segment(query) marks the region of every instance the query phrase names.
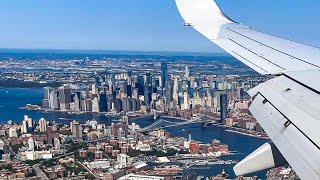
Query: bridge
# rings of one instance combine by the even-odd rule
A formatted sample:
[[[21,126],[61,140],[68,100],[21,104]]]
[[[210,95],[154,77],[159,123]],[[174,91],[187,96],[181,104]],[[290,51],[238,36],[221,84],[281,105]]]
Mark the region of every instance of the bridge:
[[[189,120],[182,122],[172,122],[167,120],[161,119],[159,119],[159,120],[155,122],[150,125],[139,130],[137,131],[140,132],[146,132],[151,131],[162,128],[176,127],[179,126],[192,124],[205,123],[211,123],[214,121],[210,120],[203,120],[199,119],[193,120]]]

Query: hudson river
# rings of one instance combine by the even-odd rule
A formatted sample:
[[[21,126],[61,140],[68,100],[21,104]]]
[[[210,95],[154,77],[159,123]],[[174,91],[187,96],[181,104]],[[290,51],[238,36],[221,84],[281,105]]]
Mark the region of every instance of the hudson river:
[[[33,88],[31,89],[18,89],[14,88],[2,89],[0,87],[0,123],[4,123],[10,120],[18,123],[22,120],[24,115],[29,115],[32,119],[36,121],[43,117],[51,121],[55,121],[62,124],[64,122],[69,123],[69,121],[60,119],[58,118],[75,119],[82,121],[96,119],[97,121],[106,123],[110,125],[111,119],[107,118],[104,116],[87,114],[77,115],[70,115],[66,113],[62,113],[54,112],[46,113],[35,111],[27,111],[19,108],[29,104],[40,104],[43,97],[43,93],[42,89]],[[229,145],[229,150],[234,151],[240,154],[225,157],[225,159],[240,160],[242,159],[254,150],[263,144],[266,140],[256,138],[242,135],[225,131],[224,128],[216,127],[206,127],[204,128],[199,125],[188,125],[165,129],[173,136],[188,137],[189,131],[192,135],[192,139],[205,143],[211,143],[213,139],[217,139],[224,143]],[[235,165],[214,165],[207,168],[198,168],[194,170],[198,175],[211,176],[220,173],[224,169],[232,178],[234,175],[231,168]],[[136,122],[142,127],[146,126],[152,123],[153,119],[143,119]],[[265,179],[265,172],[255,173],[260,179]]]

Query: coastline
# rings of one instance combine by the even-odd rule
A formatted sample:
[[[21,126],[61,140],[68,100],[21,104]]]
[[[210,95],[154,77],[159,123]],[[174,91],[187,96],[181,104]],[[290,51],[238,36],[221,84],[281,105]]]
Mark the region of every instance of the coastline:
[[[248,131],[247,129],[243,129],[236,127],[232,127],[225,125],[217,123],[211,123],[210,126],[220,127],[225,129],[225,131],[233,133],[236,133],[241,135],[248,136],[252,137],[266,140],[270,139],[269,137],[265,136],[265,134],[254,131],[250,132],[245,132],[243,131]],[[192,119],[187,119],[179,117],[169,116],[161,116],[162,118],[166,118],[185,121],[189,121]],[[257,133],[259,134],[254,134]]]
[[[44,109],[39,106],[40,105],[34,105],[28,104],[24,107],[19,108],[22,109],[29,111],[39,111],[43,113],[52,112],[62,112],[70,114],[75,114],[79,115],[84,114],[103,115],[107,117],[119,118],[120,116],[125,114],[119,113],[111,113],[113,114],[102,112],[91,112],[83,111],[79,112],[69,111],[54,110]],[[222,124],[214,122],[213,122],[208,126],[212,126],[224,128],[224,130],[228,132],[235,133],[246,136],[248,136],[261,139],[267,140],[270,138],[264,133],[262,133],[236,127],[232,127]],[[151,117],[154,115],[150,113],[145,114],[141,114],[137,112],[135,112],[132,116],[128,116],[130,121],[136,121],[145,118]],[[171,116],[165,115],[160,115],[159,118],[173,119],[175,120],[186,121],[190,121],[193,119],[188,119],[180,117]],[[214,116],[210,118],[214,119]]]

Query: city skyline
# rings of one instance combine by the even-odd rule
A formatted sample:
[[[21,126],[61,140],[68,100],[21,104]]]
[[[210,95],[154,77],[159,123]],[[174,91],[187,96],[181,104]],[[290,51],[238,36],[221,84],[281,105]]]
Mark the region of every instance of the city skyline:
[[[201,64],[190,56],[176,61],[175,56],[166,56],[164,60],[159,61],[157,56],[142,56],[138,60],[124,55],[115,57],[101,57],[92,61],[87,58],[63,60],[59,59],[39,61],[26,59],[5,61],[1,62],[0,70],[4,77],[2,81],[10,87],[10,79],[15,79],[21,83],[27,79],[48,86],[53,79],[57,84],[52,87],[41,88],[41,92],[33,98],[28,98],[28,88],[19,90],[15,92],[15,88],[0,89],[0,98],[14,102],[20,99],[19,91],[25,91],[23,97],[25,107],[18,109],[0,105],[0,111],[14,111],[15,115],[9,114],[10,120],[3,117],[0,121],[0,132],[4,138],[0,138],[0,156],[4,162],[10,162],[8,147],[12,147],[17,154],[14,158],[22,161],[8,166],[3,174],[7,172],[6,177],[37,177],[53,179],[60,177],[88,177],[116,179],[137,176],[157,175],[160,179],[168,178],[183,178],[194,179],[198,176],[217,177],[222,176],[236,177],[230,168],[252,149],[269,139],[258,123],[247,110],[251,100],[244,91],[268,79],[268,77],[239,73],[238,70],[248,72],[248,67],[211,59],[213,57],[196,57],[204,59]],[[39,72],[37,73],[30,69],[19,69],[22,63],[26,66],[32,65]],[[204,173],[196,169],[204,165],[213,170]],[[158,168],[168,161],[178,165]],[[143,166],[150,162],[158,164],[147,169]],[[145,168],[138,168],[134,174],[129,174],[132,168],[140,167],[140,164]],[[246,145],[239,147],[238,140],[243,138]],[[26,173],[14,173],[18,168],[23,169]],[[264,177],[265,173],[256,173],[257,177]],[[222,72],[217,71],[222,67],[228,71]],[[243,153],[238,155],[232,152],[236,150]],[[202,135],[207,132],[219,134]],[[31,88],[32,93],[40,88]],[[194,167],[194,172],[187,171]],[[230,136],[230,139],[223,136]]]
[[[107,1],[94,3],[87,1],[49,1],[43,2],[32,0],[27,2],[9,1],[4,1],[0,2],[0,20],[7,27],[0,30],[1,48],[36,49],[56,49],[121,50],[164,51],[211,52],[224,52],[192,30],[184,27],[182,19],[179,16],[173,1],[134,1],[124,0],[113,2]],[[222,1],[217,1],[227,15],[238,21],[268,33],[315,46],[320,46],[317,34],[320,27],[318,24],[320,17],[317,13],[319,10],[319,2],[314,0],[306,2],[296,1],[283,1],[279,2],[275,0],[255,2],[254,0],[233,1],[229,0]]]
[[[320,89],[317,79],[320,75],[320,13],[320,2],[315,0],[306,2],[287,0],[280,1],[276,0],[263,1],[249,0],[234,1],[230,0],[119,0],[115,1],[63,0],[0,1],[0,20],[3,26],[0,31],[0,179],[45,179],[88,179],[123,180],[127,179],[182,180],[267,179],[320,179],[319,162],[320,156],[319,115]]]

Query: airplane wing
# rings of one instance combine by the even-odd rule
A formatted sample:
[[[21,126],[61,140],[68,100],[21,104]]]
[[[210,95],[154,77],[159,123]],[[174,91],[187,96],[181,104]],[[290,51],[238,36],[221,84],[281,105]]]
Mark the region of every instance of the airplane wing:
[[[225,15],[216,4],[214,0],[176,0],[177,7],[187,26],[191,26],[196,30],[230,54],[250,67],[261,74],[274,74],[276,77],[250,90],[249,93],[254,99],[250,107],[251,112],[259,122],[272,140],[274,144],[265,144],[250,155],[234,167],[234,170],[237,175],[241,175],[273,167],[281,164],[282,155],[302,179],[320,179],[320,93],[320,84],[318,78],[320,78],[320,49],[318,48],[287,40],[257,31],[250,27],[245,26],[234,21]]]

